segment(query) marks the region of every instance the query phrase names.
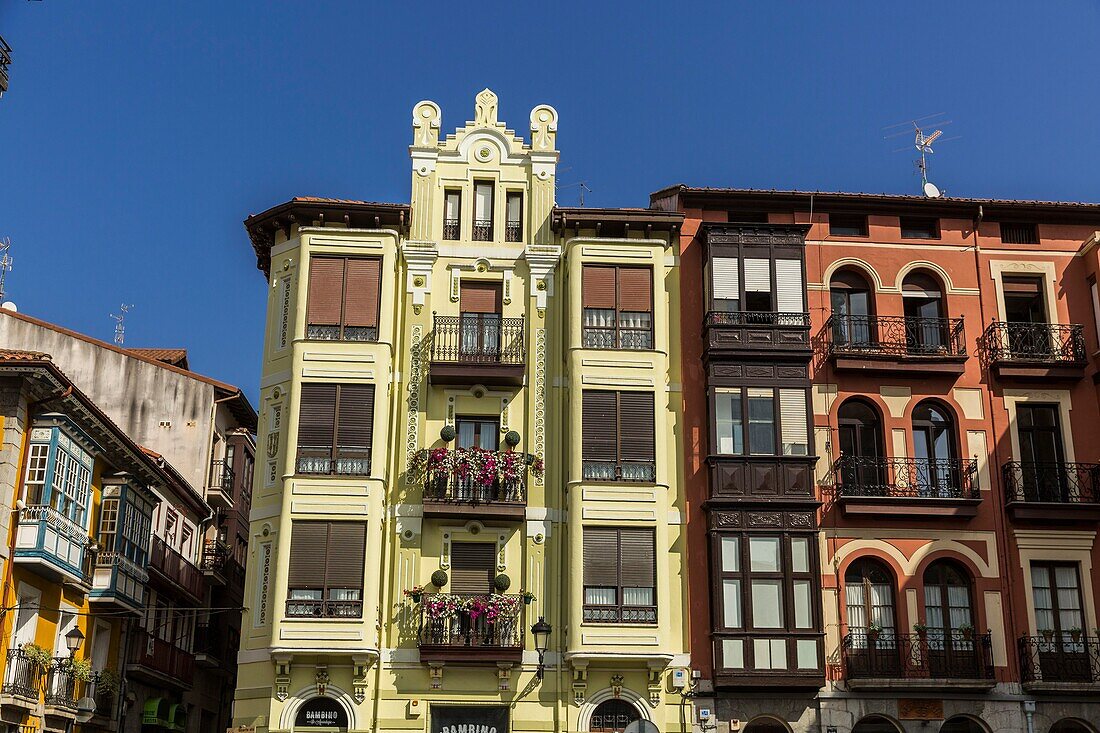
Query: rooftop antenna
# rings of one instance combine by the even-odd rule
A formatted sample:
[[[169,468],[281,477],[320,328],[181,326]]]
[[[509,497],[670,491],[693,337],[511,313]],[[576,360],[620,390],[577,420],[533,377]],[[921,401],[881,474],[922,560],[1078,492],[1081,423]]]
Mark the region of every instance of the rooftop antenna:
[[[903,129],[884,136],[887,139],[911,133],[907,130],[911,125],[914,136],[914,146],[921,156],[915,164],[921,175],[921,185],[923,196],[930,198],[938,198],[945,194],[935,184],[928,180],[928,169],[927,156],[934,154],[933,144],[938,141],[943,142],[950,140],[958,139],[958,136],[942,139],[943,132],[942,128],[952,123],[952,120],[938,120],[944,113],[939,113],[884,128],[884,130],[890,130]],[[930,127],[935,128],[930,134],[924,131]],[[908,150],[908,148],[900,148],[894,152]]]
[[[5,237],[0,243],[0,302],[3,302],[5,293],[5,284],[6,274],[13,269],[13,259],[10,255],[10,250],[11,244],[10,237]]]
[[[114,336],[114,343],[121,347],[124,344],[125,332],[125,317],[129,310],[134,307],[133,304],[126,304],[124,303],[120,305],[120,313],[117,315],[112,313],[111,316],[116,322]]]
[[[592,189],[589,188],[586,183],[582,181],[579,184],[579,206],[583,208],[585,205],[584,201],[584,197],[585,191],[592,192]]]

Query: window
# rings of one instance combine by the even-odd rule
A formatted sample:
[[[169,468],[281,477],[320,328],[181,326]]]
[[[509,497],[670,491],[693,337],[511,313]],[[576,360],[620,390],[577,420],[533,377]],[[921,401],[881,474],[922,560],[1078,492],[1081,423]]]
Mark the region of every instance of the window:
[[[598,527],[585,527],[583,533],[583,572],[584,598],[583,621],[590,622],[635,623],[656,623],[657,617],[655,587],[655,534],[653,529]]]
[[[938,280],[928,273],[917,271],[908,274],[903,283],[902,291],[905,319],[905,331],[907,353],[922,355],[933,355],[943,352],[950,339],[949,326],[945,319],[942,291]]]
[[[492,241],[493,237],[493,183],[486,181],[476,181],[474,185],[475,203],[473,226],[473,241]]]
[[[959,463],[954,422],[950,413],[941,404],[931,401],[923,401],[913,410],[914,477],[919,496],[944,498],[960,496],[962,485],[962,467]]]
[[[494,362],[501,358],[502,302],[502,285],[501,281],[468,280],[460,283],[460,326],[461,330],[459,344],[460,359],[464,361],[479,361]]]
[[[877,339],[877,325],[873,317],[874,307],[871,289],[867,279],[858,271],[846,267],[833,274],[830,283],[830,298],[832,313],[830,320],[832,324],[831,336],[833,344],[849,348],[866,348],[872,346]]]
[[[939,224],[939,220],[935,218],[917,217],[900,217],[901,237],[909,239],[940,239]]]
[[[655,479],[654,393],[584,390],[582,396],[582,451],[583,477],[588,480],[609,481],[640,481],[651,482]]]
[[[635,706],[623,699],[610,699],[598,704],[592,714],[588,729],[589,733],[623,733],[630,724],[640,719],[640,714]]]
[[[443,240],[456,240],[460,239],[461,231],[461,190],[449,189],[445,191],[444,202]]]
[[[522,242],[522,228],[523,194],[519,192],[509,192],[506,196],[506,215],[505,242]]]
[[[1067,471],[1059,408],[1058,404],[1018,403],[1016,407],[1016,422],[1018,442],[1020,453],[1020,487],[1023,495],[1016,498],[1036,502],[1065,502],[1071,500],[1079,489]]]
[[[469,417],[458,417],[456,421],[457,448],[468,448],[475,447],[495,451],[499,448],[500,438],[499,419],[495,418]]]
[[[182,528],[181,536],[180,553],[186,558],[192,558],[193,544],[193,537],[194,531],[191,526],[185,524]]]
[[[178,521],[178,514],[173,508],[168,507],[165,514],[164,539],[168,546],[175,549],[176,545]]]
[[[1012,244],[1038,244],[1039,240],[1037,228],[1037,224],[1031,223],[1000,222],[1001,239],[1003,243]]]
[[[42,505],[45,492],[46,479],[50,447],[49,443],[35,443],[30,446],[27,462],[28,466],[25,479],[25,493],[27,505]]]
[[[1097,348],[1100,349],[1100,288],[1098,288],[1097,282],[1095,277],[1090,277],[1088,280],[1092,309],[1094,320],[1094,326],[1097,337]]]
[[[768,213],[757,211],[740,211],[732,210],[727,212],[727,222],[732,223],[741,223],[764,224],[770,223]]]
[[[497,562],[497,544],[490,542],[454,542],[451,546],[451,568],[449,584],[451,593],[460,594],[487,594],[492,592]]]
[[[288,586],[287,617],[351,617],[358,618],[362,616],[362,591],[365,555],[366,522],[294,521],[292,525]]]
[[[584,348],[609,349],[651,349],[653,344],[652,323],[653,298],[652,293],[652,271],[648,268],[584,265],[582,277],[583,343]]]
[[[310,259],[306,338],[322,340],[361,341],[376,341],[378,337],[378,323],[380,296],[381,260],[376,258],[316,257]]]
[[[896,630],[893,577],[877,560],[861,559],[851,563],[845,574],[845,600],[847,615],[847,626],[853,648],[867,648],[872,632],[878,634],[877,647],[896,648]]]
[[[98,541],[103,550],[107,552],[114,551],[116,544],[120,499],[103,499],[101,504],[100,517],[100,524],[98,536]]]
[[[966,647],[972,640],[964,639],[961,630],[968,627],[973,630],[975,623],[972,606],[971,581],[965,570],[959,564],[949,561],[938,561],[929,565],[923,576],[924,590],[925,623],[929,640],[929,645],[932,650]]]
[[[1045,562],[1031,562],[1031,579],[1037,631],[1045,636],[1048,631],[1052,631],[1055,637],[1064,642],[1069,641],[1071,637],[1070,632],[1075,630],[1080,634],[1085,625],[1083,616],[1078,569],[1076,565],[1072,564]]]
[[[886,495],[885,452],[883,431],[877,410],[867,401],[857,398],[844,401],[838,412],[838,432],[840,452],[838,480],[844,492],[849,495]]]
[[[847,237],[864,237],[868,236],[868,224],[866,215],[854,214],[844,214],[830,213],[828,216],[830,236]]]
[[[297,466],[298,473],[315,474],[370,475],[375,385],[304,383],[301,388],[301,403],[299,416]]]
[[[725,455],[741,455],[746,453],[745,441],[747,436],[747,451],[749,455],[777,455],[777,445],[781,443],[782,455],[808,455],[808,438],[809,428],[806,390],[783,388],[754,388],[718,388],[715,393],[715,428],[717,453]],[[747,435],[743,428],[747,424]]]
[[[118,544],[114,547],[119,553],[140,567],[144,567],[147,562],[151,532],[151,507],[149,503],[136,497],[132,494],[128,494],[127,500],[121,504],[122,519],[121,534],[118,538]]]
[[[25,476],[27,505],[49,506],[60,516],[72,522],[81,529],[86,528],[90,491],[92,456],[58,427],[33,429]]]
[[[742,258],[729,256],[713,256],[708,263],[711,301],[710,308],[712,313],[738,313],[737,323],[780,325],[802,325],[805,311],[802,263],[799,259]]]

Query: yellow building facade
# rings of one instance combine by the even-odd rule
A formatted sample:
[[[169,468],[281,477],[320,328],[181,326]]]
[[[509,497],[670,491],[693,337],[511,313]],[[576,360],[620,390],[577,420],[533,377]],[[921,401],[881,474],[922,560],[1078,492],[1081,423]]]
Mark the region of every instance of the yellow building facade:
[[[440,107],[426,100],[413,107],[412,186],[409,205],[298,197],[245,221],[269,287],[257,464],[234,723],[262,731],[589,731],[638,720],[638,730],[680,730],[687,651],[683,556],[678,339],[669,338],[678,303],[678,260],[673,246],[681,215],[654,211],[555,207],[558,112],[543,104],[531,110],[528,142],[498,120],[498,97],[486,89],[476,96],[474,120],[445,135]]]

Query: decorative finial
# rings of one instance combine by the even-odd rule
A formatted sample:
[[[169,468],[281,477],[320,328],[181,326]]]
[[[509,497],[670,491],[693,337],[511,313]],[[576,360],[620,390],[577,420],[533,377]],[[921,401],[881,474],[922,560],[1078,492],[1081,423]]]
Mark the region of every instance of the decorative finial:
[[[441,118],[441,110],[437,104],[428,100],[424,100],[415,104],[413,112],[414,146],[419,147],[433,147],[438,143]]]
[[[480,126],[495,126],[497,122],[498,98],[496,94],[487,88],[479,93],[475,100],[475,123]]]
[[[548,105],[539,105],[531,111],[530,119],[532,135],[532,146],[535,151],[551,151],[555,149],[558,118],[558,114],[554,108]]]

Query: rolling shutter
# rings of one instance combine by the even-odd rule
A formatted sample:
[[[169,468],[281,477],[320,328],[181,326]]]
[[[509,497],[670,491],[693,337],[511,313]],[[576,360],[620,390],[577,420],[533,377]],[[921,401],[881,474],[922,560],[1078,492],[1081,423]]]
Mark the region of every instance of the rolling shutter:
[[[803,297],[802,266],[800,260],[781,259],[775,261],[777,298],[777,311],[784,313],[804,313]]]
[[[618,273],[618,307],[619,311],[640,312],[652,312],[652,271],[648,268],[619,268]]]
[[[381,267],[381,261],[377,259],[351,259],[347,261],[344,325],[354,327],[376,327],[378,323]]]
[[[331,448],[333,441],[337,385],[318,383],[302,383],[301,388],[300,408],[298,418],[298,447]]]
[[[288,587],[298,589],[323,587],[328,543],[328,522],[312,522],[294,521],[292,524],[290,558],[288,573]]]
[[[308,304],[308,323],[318,325],[339,325],[344,281],[344,258],[335,258],[313,257],[310,261]]]
[[[621,459],[627,461],[652,462],[655,454],[654,421],[654,394],[646,392],[619,392],[619,440]]]
[[[583,585],[599,587],[615,587],[619,586],[618,567],[619,558],[618,541],[618,533],[616,529],[604,527],[585,527],[583,531]]]
[[[361,589],[363,585],[365,556],[366,524],[362,522],[330,522],[327,550],[325,555],[328,559],[325,576],[327,588]]]
[[[582,394],[582,461],[617,462],[616,441],[617,437],[616,392],[585,390]]]
[[[779,394],[781,426],[783,449],[784,455],[806,455],[808,451],[808,431],[806,394],[804,390],[796,389],[780,389]]]
[[[711,260],[713,295],[714,299],[727,300],[740,300],[739,260],[735,258],[717,257]]]
[[[616,302],[616,267],[587,265],[583,267],[582,284],[582,303],[584,308],[614,309]]]
[[[770,264],[772,260],[764,259],[744,259],[745,283],[745,288],[746,292],[771,292],[771,287]]]
[[[460,287],[460,312],[465,313],[476,313],[499,314],[501,310],[501,284],[496,282],[476,281],[462,281]]]
[[[655,535],[653,529],[620,529],[620,551],[621,583],[623,587],[655,587]]]
[[[451,546],[451,566],[450,589],[451,593],[462,593],[483,594],[491,592],[496,566],[496,543],[480,542],[454,542]]]
[[[372,445],[374,401],[375,386],[371,385],[348,384],[340,386],[338,404],[337,445],[338,449],[349,449],[356,453],[369,450]]]

